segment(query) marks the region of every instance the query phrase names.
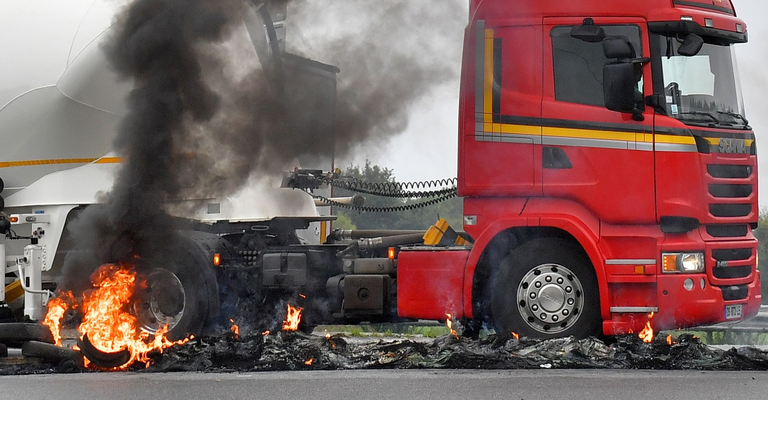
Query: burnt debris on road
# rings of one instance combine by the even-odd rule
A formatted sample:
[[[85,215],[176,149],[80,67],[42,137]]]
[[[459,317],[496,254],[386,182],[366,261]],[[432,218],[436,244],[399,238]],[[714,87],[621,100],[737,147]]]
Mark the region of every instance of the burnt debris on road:
[[[189,371],[204,372],[370,369],[537,369],[541,368],[564,369],[629,369],[730,371],[739,370],[768,370],[768,352],[752,347],[742,347],[725,350],[708,346],[695,336],[684,334],[674,337],[660,338],[646,344],[635,335],[615,338],[608,342],[595,338],[580,339],[566,338],[543,340],[518,339],[513,336],[490,335],[477,339],[447,335],[428,340],[355,338],[339,335],[308,335],[298,332],[279,332],[272,334],[255,333],[244,335],[231,333],[223,337],[201,337],[155,354],[149,366],[138,364],[131,367],[129,371],[156,372]],[[72,357],[53,356],[50,360],[32,357],[10,359],[0,362],[0,375],[85,372],[84,368]]]

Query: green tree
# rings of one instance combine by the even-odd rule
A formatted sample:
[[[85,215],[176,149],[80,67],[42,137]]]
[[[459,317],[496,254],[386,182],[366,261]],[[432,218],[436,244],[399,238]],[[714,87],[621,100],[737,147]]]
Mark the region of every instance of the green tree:
[[[461,198],[453,198],[437,204],[404,211],[392,212],[384,212],[341,209],[336,209],[335,213],[341,218],[346,218],[358,229],[369,229],[426,230],[440,218],[445,218],[454,229],[461,230],[463,209]],[[393,170],[373,165],[369,160],[363,167],[350,165],[342,173],[342,178],[352,178],[372,184],[395,184],[396,180]],[[424,199],[388,198],[366,194],[358,194],[365,198],[364,208],[388,208],[416,204],[427,200]],[[354,192],[334,188],[334,197],[352,196]],[[340,227],[337,221],[334,227]]]
[[[357,227],[348,216],[342,213],[336,212],[337,219],[333,223],[334,229],[353,230],[357,229]]]

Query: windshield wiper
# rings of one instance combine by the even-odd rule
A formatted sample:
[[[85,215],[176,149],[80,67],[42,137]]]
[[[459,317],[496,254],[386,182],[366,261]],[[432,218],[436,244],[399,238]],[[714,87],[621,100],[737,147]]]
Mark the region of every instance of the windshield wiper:
[[[712,123],[708,123],[708,125],[713,127],[719,125],[720,121],[716,116],[709,112],[701,111],[687,111],[683,112],[679,112],[676,116],[693,115],[703,116],[707,117],[713,121]]]
[[[744,128],[746,129],[750,126],[748,121],[743,115],[736,113],[725,111],[718,111],[718,114],[729,116],[737,119],[743,122]]]

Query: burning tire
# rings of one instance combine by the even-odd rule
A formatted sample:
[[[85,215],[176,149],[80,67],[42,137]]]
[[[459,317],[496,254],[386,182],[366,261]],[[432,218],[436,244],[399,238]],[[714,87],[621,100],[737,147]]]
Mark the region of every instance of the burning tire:
[[[584,252],[572,242],[555,238],[539,238],[527,242],[512,251],[501,263],[492,281],[492,318],[497,331],[504,335],[513,332],[532,338],[550,338],[572,336],[581,338],[600,334],[600,308],[597,278]]]
[[[169,340],[179,340],[191,335],[198,335],[207,319],[209,310],[209,291],[218,289],[215,275],[210,261],[197,242],[189,236],[183,236],[181,247],[171,250],[157,263],[155,268],[147,272],[147,287],[141,299],[134,306],[140,329],[153,334],[167,325],[169,330],[167,336]]]
[[[88,337],[88,335],[84,335],[82,339],[77,344],[84,357],[99,367],[107,369],[114,369],[126,365],[131,359],[131,353],[127,348],[117,352],[104,352],[93,346]]]

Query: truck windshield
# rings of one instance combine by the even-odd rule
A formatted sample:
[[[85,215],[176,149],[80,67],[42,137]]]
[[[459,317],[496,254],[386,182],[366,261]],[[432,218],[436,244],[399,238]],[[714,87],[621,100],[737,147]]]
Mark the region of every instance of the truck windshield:
[[[681,43],[675,38],[660,36],[662,40],[662,55],[661,60],[667,111],[668,115],[688,124],[700,126],[747,129],[748,123],[744,115],[743,103],[733,47],[709,44],[705,44],[696,56],[688,57],[676,54]]]

